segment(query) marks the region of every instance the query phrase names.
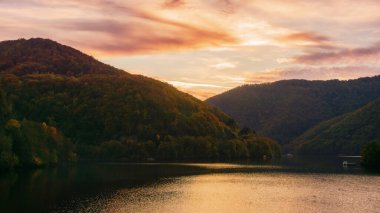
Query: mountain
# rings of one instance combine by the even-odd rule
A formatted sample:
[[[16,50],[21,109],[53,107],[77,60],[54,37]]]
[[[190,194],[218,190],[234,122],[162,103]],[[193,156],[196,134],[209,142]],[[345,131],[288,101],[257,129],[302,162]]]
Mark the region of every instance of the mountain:
[[[42,73],[58,74],[68,76],[79,76],[85,74],[116,74],[125,73],[125,72],[108,65],[102,63],[96,60],[92,57],[84,54],[79,51],[68,46],[63,45],[51,40],[38,38],[36,39],[32,39],[26,40],[24,39],[8,41],[4,41],[0,43],[0,73],[5,73],[19,75]]]
[[[28,138],[35,136],[34,132],[26,131],[23,138],[17,137],[22,134],[23,123],[34,122],[31,126],[44,125],[57,129],[69,140],[73,143],[80,158],[93,158],[139,160],[139,159],[156,158],[168,160],[212,159],[227,160],[254,157],[261,153],[269,158],[277,158],[280,150],[274,141],[240,129],[232,119],[220,111],[185,93],[179,91],[170,85],[141,75],[133,75],[100,62],[74,49],[50,40],[38,39],[7,41],[0,43],[0,126],[0,134],[6,135],[11,140],[18,138],[25,143],[31,143]],[[14,120],[21,124],[12,127],[12,131],[6,128],[10,120]]]
[[[380,96],[380,76],[344,81],[335,80],[323,81],[287,80],[271,83],[252,85],[247,85],[236,88],[206,100],[211,105],[215,106],[233,118],[241,125],[246,126],[254,130],[259,134],[266,135],[275,139],[282,144],[287,144],[310,128],[322,121],[350,112],[361,107]]]
[[[366,105],[354,111],[329,120],[322,122],[304,133],[287,146],[288,149],[293,150],[300,154],[322,154],[326,155],[335,154],[358,155],[365,145],[372,141],[380,141],[380,97]]]

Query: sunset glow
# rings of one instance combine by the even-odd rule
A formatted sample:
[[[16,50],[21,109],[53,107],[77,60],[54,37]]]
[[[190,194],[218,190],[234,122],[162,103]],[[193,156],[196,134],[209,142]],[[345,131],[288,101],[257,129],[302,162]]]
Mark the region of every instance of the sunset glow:
[[[10,40],[35,37],[49,38],[78,49],[104,62],[131,73],[144,75],[168,82],[174,86],[199,98],[204,99],[243,84],[269,82],[285,79],[307,79],[312,80],[349,79],[380,74],[380,64],[378,58],[380,54],[380,2],[373,0],[354,1],[334,0],[311,1],[291,0],[276,1],[272,0],[159,0],[155,1],[87,0],[68,0],[64,1],[50,0],[0,0],[0,40]]]

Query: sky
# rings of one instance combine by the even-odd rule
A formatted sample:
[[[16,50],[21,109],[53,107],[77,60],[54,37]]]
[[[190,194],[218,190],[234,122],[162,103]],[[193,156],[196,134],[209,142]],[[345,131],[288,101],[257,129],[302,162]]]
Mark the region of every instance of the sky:
[[[286,79],[296,79],[319,80],[338,79],[345,80],[368,76],[380,75],[380,1],[374,0],[187,0],[0,0],[0,40],[10,40],[37,37],[48,38],[73,47],[93,56],[101,61],[134,74],[141,74],[166,82],[202,100],[241,85],[271,82]]]

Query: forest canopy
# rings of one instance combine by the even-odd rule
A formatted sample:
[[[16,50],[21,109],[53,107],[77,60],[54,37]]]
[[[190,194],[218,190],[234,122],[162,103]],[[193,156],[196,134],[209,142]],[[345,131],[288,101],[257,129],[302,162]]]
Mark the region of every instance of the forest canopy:
[[[320,123],[300,136],[287,146],[286,149],[291,150],[304,155],[329,155],[334,154],[359,155],[362,148],[366,146],[370,142],[376,140],[380,140],[380,98],[354,111]]]
[[[321,81],[293,80],[285,80],[271,83],[240,86],[205,101],[218,108],[236,120],[239,124],[253,129],[259,134],[265,135],[275,139],[281,144],[288,144],[306,131],[319,123],[353,111],[380,97],[380,76],[376,76],[344,81],[335,80]]]
[[[49,40],[39,39],[30,39],[4,42],[0,43],[0,108],[0,129],[11,157],[16,155],[20,164],[33,162],[29,156],[24,159],[24,154],[15,153],[16,135],[20,133],[25,140],[37,141],[44,146],[51,143],[33,137],[51,137],[43,134],[37,127],[43,124],[50,128],[56,129],[64,143],[74,145],[70,151],[77,154],[79,158],[141,160],[148,159],[177,160],[209,160],[262,159],[265,154],[268,159],[279,159],[279,146],[272,140],[258,136],[252,132],[241,132],[235,121],[220,111],[185,93],[179,91],[170,85],[153,79],[138,75],[133,75],[104,64],[71,48]],[[17,121],[21,124],[17,131],[7,129],[7,124]],[[48,164],[56,161],[42,160]]]

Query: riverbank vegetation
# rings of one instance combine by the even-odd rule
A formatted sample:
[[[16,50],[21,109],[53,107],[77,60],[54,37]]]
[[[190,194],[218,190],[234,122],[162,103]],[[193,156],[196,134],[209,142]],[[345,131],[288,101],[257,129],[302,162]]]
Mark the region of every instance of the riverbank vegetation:
[[[0,128],[0,169],[8,169],[16,167],[27,167],[48,166],[55,165],[59,163],[65,163],[74,162],[77,158],[77,157],[74,151],[74,147],[70,140],[66,138],[54,127],[49,126],[44,123],[38,123],[26,120],[20,121],[13,119],[9,119],[4,128]]]

